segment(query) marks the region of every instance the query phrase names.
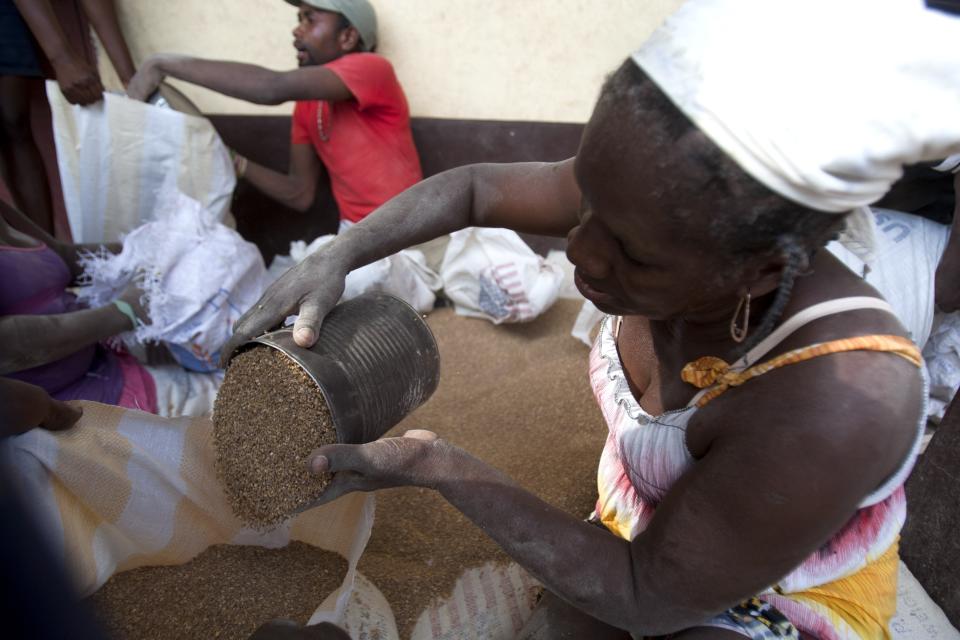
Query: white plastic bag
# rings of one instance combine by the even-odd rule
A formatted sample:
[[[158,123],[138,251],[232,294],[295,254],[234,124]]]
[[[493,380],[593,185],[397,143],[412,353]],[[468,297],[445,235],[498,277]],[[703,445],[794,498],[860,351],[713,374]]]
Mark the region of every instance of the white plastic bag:
[[[867,264],[838,242],[831,242],[826,248],[857,274],[863,275],[866,270],[865,280],[879,291],[891,305],[915,342],[922,348],[930,334],[934,315],[934,280],[936,267],[945,248],[949,233],[948,227],[915,215],[877,208],[872,208],[876,227],[876,239],[872,260]]]
[[[422,252],[415,250],[404,250],[355,270],[347,275],[342,300],[348,300],[367,292],[379,291],[401,298],[422,314],[433,310],[436,299],[436,292],[443,286],[440,277],[428,267]],[[309,245],[302,241],[291,242],[289,256],[276,256],[269,270],[271,281],[280,277],[285,270],[298,263],[334,239],[333,234],[316,238]]]
[[[265,287],[265,267],[257,247],[246,241],[235,231],[217,222],[215,212],[203,209],[199,202],[175,191],[160,202],[158,219],[143,225],[126,236],[120,255],[97,254],[83,257],[84,275],[78,297],[92,306],[100,306],[113,300],[130,282],[136,282],[144,292],[144,303],[151,320],[127,336],[139,342],[163,341],[181,365],[195,371],[212,371],[216,369],[221,347],[231,335],[234,322],[259,299]]]
[[[960,388],[960,312],[939,315],[932,333],[923,350],[923,355],[925,359],[930,377],[930,399],[929,412],[932,419],[939,422]]]
[[[111,242],[155,217],[166,186],[172,184],[180,191],[200,202],[203,208],[222,221],[228,210],[236,179],[228,151],[209,120],[107,93],[101,102],[85,107],[68,103],[55,81],[47,81],[47,92],[52,114],[58,165],[73,240],[78,243]]]
[[[495,324],[530,321],[546,311],[557,299],[563,279],[563,269],[555,264],[551,264],[532,251],[515,232],[502,229],[469,228],[453,233],[445,254],[440,273],[446,295],[455,305],[456,312],[461,315],[486,318]]]

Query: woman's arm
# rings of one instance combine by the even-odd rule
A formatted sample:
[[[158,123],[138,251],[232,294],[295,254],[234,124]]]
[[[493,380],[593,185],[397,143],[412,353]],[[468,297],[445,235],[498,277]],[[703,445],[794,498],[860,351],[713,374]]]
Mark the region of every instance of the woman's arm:
[[[75,281],[84,271],[80,263],[80,255],[84,252],[97,254],[100,250],[105,250],[110,253],[115,254],[119,254],[122,250],[122,244],[118,242],[110,243],[89,243],[77,244],[57,242],[50,247],[61,257],[71,270],[72,275]]]
[[[6,345],[0,352],[0,375],[27,369],[61,359],[87,346],[134,328],[129,318],[114,305],[108,305],[100,308],[53,315],[15,315],[0,317],[0,344]],[[126,292],[123,298],[136,310],[140,307],[135,297]]]
[[[286,316],[300,312],[294,331],[296,341],[303,346],[311,346],[324,316],[341,297],[346,273],[408,247],[470,226],[503,227],[523,232],[550,235],[566,235],[578,222],[580,193],[573,174],[574,159],[556,163],[532,163],[471,165],[444,172],[421,182],[390,200],[361,222],[351,227],[333,241],[284,274],[237,323],[234,335],[222,351],[225,359],[242,343],[283,321]]]
[[[769,588],[818,549],[852,517],[863,497],[880,485],[899,466],[909,449],[918,406],[919,381],[912,364],[891,362],[885,354],[843,354],[840,364],[827,358],[784,369],[766,379],[751,380],[752,392],[715,400],[701,418],[713,422],[703,455],[668,491],[649,526],[630,543],[549,506],[488,465],[444,441],[415,437],[393,438],[364,445],[334,445],[320,448],[312,460],[312,470],[336,472],[325,501],[348,492],[409,484],[436,489],[556,595],[592,617],[639,635],[660,635],[696,626],[722,611]],[[837,384],[838,367],[846,374],[871,370],[870,382]]]

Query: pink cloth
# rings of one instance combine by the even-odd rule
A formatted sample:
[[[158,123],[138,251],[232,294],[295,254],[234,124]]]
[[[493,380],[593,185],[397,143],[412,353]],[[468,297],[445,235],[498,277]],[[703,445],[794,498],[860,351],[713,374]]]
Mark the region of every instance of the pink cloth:
[[[155,381],[149,372],[128,352],[113,352],[118,362],[123,382],[120,396],[116,404],[122,407],[140,410],[154,414],[158,414],[158,405]]]
[[[130,355],[101,344],[92,344],[56,361],[10,374],[8,377],[39,386],[58,400],[82,399],[156,412],[157,405],[154,381],[146,369]],[[66,263],[46,245],[41,244],[35,247],[21,248],[0,245],[0,315],[55,315],[80,310],[83,306],[66,289],[72,281],[72,275]]]

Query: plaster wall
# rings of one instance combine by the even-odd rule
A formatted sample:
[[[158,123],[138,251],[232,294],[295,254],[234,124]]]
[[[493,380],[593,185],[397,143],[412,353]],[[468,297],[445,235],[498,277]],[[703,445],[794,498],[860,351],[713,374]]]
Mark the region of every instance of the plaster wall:
[[[392,61],[407,93],[413,116],[472,119],[584,122],[588,118],[604,77],[621,63],[683,0],[373,0],[380,21],[378,51]],[[296,65],[291,32],[295,25],[296,9],[281,0],[115,0],[123,31],[137,63],[156,51],[249,62],[275,69],[290,69]],[[177,84],[204,112],[232,114],[291,113],[293,104],[270,107],[256,106],[186,84]],[[104,77],[112,75],[105,57],[100,56]]]

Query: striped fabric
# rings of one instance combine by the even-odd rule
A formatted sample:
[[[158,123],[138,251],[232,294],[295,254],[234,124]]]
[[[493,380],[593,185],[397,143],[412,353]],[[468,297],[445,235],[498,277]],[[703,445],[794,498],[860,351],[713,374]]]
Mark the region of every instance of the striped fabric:
[[[58,166],[72,238],[77,243],[113,242],[177,204],[168,200],[171,193],[179,192],[197,201],[219,221],[228,213],[236,180],[230,155],[215,129],[207,119],[136,101],[108,92],[95,108],[69,104],[55,81],[47,81],[46,90],[52,116]]]
[[[486,640],[516,638],[530,618],[542,590],[538,582],[526,571],[516,563],[491,563],[465,570],[447,596],[431,603],[419,617],[410,635],[410,640],[462,640],[466,638],[473,638]]]
[[[233,514],[215,474],[212,423],[209,418],[168,419],[146,413],[90,402],[81,402],[84,413],[79,423],[68,432],[54,433],[38,429],[3,443],[2,453],[12,462],[54,545],[69,566],[81,595],[91,594],[115,573],[143,566],[179,564],[187,562],[211,545],[225,543],[280,547],[295,539],[342,555],[349,561],[349,569],[341,588],[320,604],[311,621],[335,620],[342,615],[352,587],[357,562],[369,538],[373,517],[373,500],[364,493],[353,494],[304,513],[272,531],[260,532],[244,528]]]

